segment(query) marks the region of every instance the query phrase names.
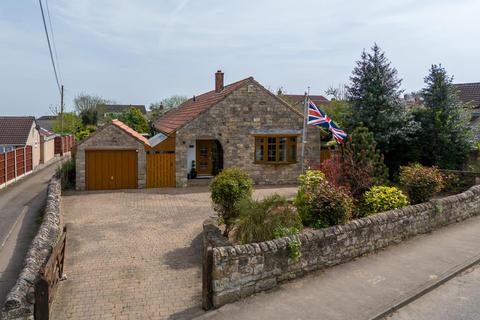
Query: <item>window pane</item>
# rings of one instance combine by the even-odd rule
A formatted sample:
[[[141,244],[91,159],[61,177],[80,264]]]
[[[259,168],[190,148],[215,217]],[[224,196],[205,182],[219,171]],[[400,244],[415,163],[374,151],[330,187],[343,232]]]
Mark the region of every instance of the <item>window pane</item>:
[[[268,156],[267,160],[270,161],[276,161],[276,150],[277,138],[275,137],[269,137],[268,140]]]
[[[286,147],[287,138],[285,137],[279,137],[279,160],[277,161],[286,161],[287,159],[287,145]]]
[[[263,161],[264,159],[265,150],[264,149],[264,139],[262,138],[256,138],[255,147],[255,160],[258,161]]]
[[[292,137],[291,139],[290,137],[290,141],[289,145],[290,149],[290,155],[289,153],[290,158],[289,161],[296,161],[297,159],[297,152],[296,137]]]

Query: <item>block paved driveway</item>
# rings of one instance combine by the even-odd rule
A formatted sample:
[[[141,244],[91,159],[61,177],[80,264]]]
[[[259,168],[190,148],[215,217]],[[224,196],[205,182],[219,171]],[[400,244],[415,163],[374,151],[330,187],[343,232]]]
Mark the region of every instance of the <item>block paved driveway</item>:
[[[206,186],[182,189],[159,189],[131,190],[115,192],[74,192],[66,194],[63,198],[64,219],[68,228],[65,272],[69,280],[61,282],[53,307],[52,319],[189,319],[202,313],[201,304],[201,283],[202,221],[214,214]],[[275,193],[292,197],[295,187],[259,188],[255,192],[255,198]]]

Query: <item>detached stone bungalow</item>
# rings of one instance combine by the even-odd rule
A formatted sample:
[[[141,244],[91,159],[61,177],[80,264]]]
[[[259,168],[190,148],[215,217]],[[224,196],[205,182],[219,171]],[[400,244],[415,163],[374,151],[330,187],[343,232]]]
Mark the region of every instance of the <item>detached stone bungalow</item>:
[[[77,145],[76,159],[77,173],[77,189],[81,190],[168,187],[183,187],[188,185],[189,178],[210,178],[226,167],[238,167],[246,171],[259,184],[282,184],[295,183],[301,171],[301,141],[303,126],[303,114],[289,105],[266,89],[251,77],[225,86],[223,82],[223,73],[219,71],[215,75],[215,89],[191,99],[167,113],[154,124],[159,133],[148,140],[118,120],[114,120],[100,128],[88,138]],[[319,129],[311,126],[308,129],[308,142],[305,148],[305,163],[310,164],[319,164]]]
[[[219,70],[215,75],[215,83],[214,90],[194,97],[166,114],[155,123],[155,128],[170,139],[175,139],[174,148],[176,159],[176,186],[186,186],[193,165],[195,165],[197,177],[209,177],[228,167],[238,167],[244,170],[259,184],[282,184],[295,183],[301,171],[301,141],[303,126],[303,114],[266,89],[252,77],[224,86],[224,74]],[[307,142],[305,149],[305,162],[311,164],[318,164],[320,143],[319,129],[308,125]]]

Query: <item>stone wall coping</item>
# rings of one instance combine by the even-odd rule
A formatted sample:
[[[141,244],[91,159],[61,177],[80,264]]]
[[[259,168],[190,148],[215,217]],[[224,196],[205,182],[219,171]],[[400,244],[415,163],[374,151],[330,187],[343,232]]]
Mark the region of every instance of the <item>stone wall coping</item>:
[[[322,239],[336,238],[338,235],[351,232],[372,225],[383,225],[401,220],[406,217],[432,209],[439,206],[447,206],[458,201],[467,202],[475,195],[480,194],[480,185],[476,185],[461,193],[437,199],[433,199],[428,202],[409,206],[384,212],[354,220],[344,225],[338,225],[322,229],[318,229],[299,234],[298,237],[302,244],[314,241],[322,241]],[[220,246],[212,246],[214,258],[220,260],[243,255],[249,255],[253,256],[261,252],[275,252],[286,247],[289,241],[294,240],[295,236],[280,238],[257,243],[234,245],[230,243]]]
[[[24,265],[19,275],[15,284],[7,296],[2,311],[2,319],[33,319],[34,303],[34,286],[40,275],[40,271],[49,259],[51,252],[62,233],[60,204],[61,200],[61,186],[59,178],[53,178],[48,185],[45,211],[41,225],[29,248],[24,261]]]

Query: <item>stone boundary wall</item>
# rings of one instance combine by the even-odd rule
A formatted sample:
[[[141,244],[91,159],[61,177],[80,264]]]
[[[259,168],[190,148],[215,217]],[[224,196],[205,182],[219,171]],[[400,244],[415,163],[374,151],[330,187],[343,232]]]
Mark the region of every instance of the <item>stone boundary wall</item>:
[[[465,171],[457,170],[453,170],[441,169],[439,170],[443,173],[450,174],[454,174],[458,176],[461,182],[466,186],[471,186],[475,185],[480,184],[480,172]]]
[[[381,213],[353,221],[347,224],[301,233],[298,237],[301,242],[301,257],[296,261],[291,259],[287,245],[291,238],[287,237],[264,242],[241,245],[227,245],[215,246],[216,241],[205,241],[211,251],[211,292],[204,292],[204,300],[210,298],[209,304],[203,305],[207,310],[209,306],[216,308],[256,293],[274,288],[281,282],[299,277],[309,272],[333,266],[404,240],[480,214],[480,184],[462,193],[416,205]],[[204,238],[213,235],[218,236],[218,232],[212,232],[212,227],[208,222],[204,227]]]
[[[14,286],[9,293],[4,304],[0,318],[4,320],[19,319],[34,319],[34,286],[39,277],[40,270],[45,264],[49,258],[52,250],[62,232],[60,203],[61,201],[61,185],[59,179],[53,178],[48,185],[46,205],[42,223],[37,233],[30,246],[24,261],[24,265]]]

